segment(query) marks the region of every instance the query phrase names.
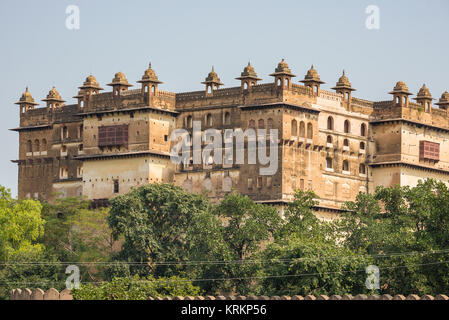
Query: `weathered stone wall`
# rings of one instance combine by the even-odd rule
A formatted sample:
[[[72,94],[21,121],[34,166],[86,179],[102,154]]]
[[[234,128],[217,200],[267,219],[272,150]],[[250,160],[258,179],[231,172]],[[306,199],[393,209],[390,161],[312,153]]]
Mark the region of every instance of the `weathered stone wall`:
[[[292,296],[228,296],[190,296],[184,297],[180,296],[172,297],[151,297],[147,300],[232,300],[312,300],[404,300],[442,300],[449,301],[449,296],[442,294],[434,296],[430,295],[422,295],[422,296],[411,294],[406,296],[400,294],[393,296],[387,294],[381,295],[367,295],[361,294],[353,296],[354,295],[333,295],[329,296],[325,295],[312,295],[302,296],[298,295]],[[14,289],[11,291],[10,300],[74,300],[68,288],[59,293],[56,289],[52,288],[44,292],[42,289],[36,289],[32,291],[29,289]]]

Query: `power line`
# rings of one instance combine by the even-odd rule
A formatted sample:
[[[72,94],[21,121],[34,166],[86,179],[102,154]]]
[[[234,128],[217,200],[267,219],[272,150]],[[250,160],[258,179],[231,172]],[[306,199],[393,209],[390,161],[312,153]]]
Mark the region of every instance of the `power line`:
[[[342,274],[349,273],[366,272],[366,269],[360,269],[356,270],[347,270],[327,272],[305,273],[301,274],[287,275],[272,275],[264,276],[244,277],[222,278],[184,279],[145,280],[137,280],[135,281],[131,280],[131,282],[156,282],[160,281],[171,282],[194,282],[217,281],[247,280],[265,279],[272,278],[283,278],[300,277],[321,275],[332,274]],[[384,270],[415,267],[421,266],[436,265],[445,263],[449,263],[449,260],[446,261],[434,262],[418,264],[407,265],[393,266],[379,268],[379,270]],[[39,284],[53,282],[58,282],[53,280],[46,280],[48,281],[34,282],[4,282],[0,284],[10,285],[25,284],[31,285],[32,284]],[[84,284],[100,284],[109,281],[92,281],[90,282],[84,282]]]

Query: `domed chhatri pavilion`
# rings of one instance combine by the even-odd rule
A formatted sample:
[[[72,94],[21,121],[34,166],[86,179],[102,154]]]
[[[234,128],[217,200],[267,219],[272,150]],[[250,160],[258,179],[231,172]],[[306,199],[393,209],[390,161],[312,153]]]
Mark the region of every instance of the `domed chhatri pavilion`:
[[[131,90],[132,85],[123,72],[116,72],[110,84],[112,91],[105,91],[93,75],[88,75],[75,92],[75,103],[67,104],[54,86],[42,100],[46,104],[40,107],[27,88],[16,103],[20,109],[20,125],[12,130],[19,132],[19,156],[14,162],[18,164],[19,198],[31,197],[53,201],[56,197],[85,196],[96,206],[107,205],[110,198],[128,192],[131,188],[150,183],[164,182],[179,185],[189,192],[199,193],[204,192],[215,202],[234,189],[258,202],[276,206],[281,214],[286,204],[292,200],[295,190],[313,190],[317,195],[316,213],[323,218],[333,218],[341,212],[341,205],[361,192],[373,192],[377,186],[414,185],[421,179],[432,178],[449,182],[449,93],[444,91],[436,103],[427,85],[417,88],[416,98],[403,81],[397,82],[390,93],[392,97],[384,101],[372,101],[355,97],[355,90],[344,70],[330,91],[325,88],[317,69],[313,64],[301,80],[297,81],[291,67],[283,58],[275,67],[270,79],[264,84],[250,61],[235,79],[240,82],[234,86],[225,88],[214,66],[202,83],[203,90],[177,93],[161,90],[163,83],[150,63],[138,82],[138,88]],[[171,161],[170,152],[177,142],[170,139],[175,129],[184,129],[191,135],[194,122],[201,125],[201,130],[216,129],[219,134],[231,129],[276,130],[278,137],[278,148],[272,159],[277,169],[269,175],[262,172],[269,164],[234,163],[239,153],[248,151],[226,146],[218,150],[227,161],[217,163],[198,151],[192,152],[179,164]],[[229,147],[235,156],[230,158],[224,153]],[[207,142],[202,141],[203,152]],[[200,158],[199,164],[193,158]]]

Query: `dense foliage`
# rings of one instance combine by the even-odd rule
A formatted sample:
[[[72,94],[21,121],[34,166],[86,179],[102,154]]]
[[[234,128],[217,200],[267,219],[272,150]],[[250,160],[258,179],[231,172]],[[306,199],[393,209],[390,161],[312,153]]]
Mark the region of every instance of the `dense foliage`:
[[[294,199],[281,213],[273,206],[258,204],[245,196],[231,192],[219,203],[213,204],[203,195],[190,194],[171,184],[154,184],[146,185],[112,199],[110,209],[89,209],[88,202],[80,199],[62,199],[50,204],[29,200],[18,201],[12,198],[6,189],[0,188],[0,264],[1,297],[6,297],[10,288],[20,286],[47,288],[51,286],[62,288],[66,277],[64,270],[68,263],[77,262],[81,270],[81,289],[73,291],[77,299],[145,299],[149,296],[210,294],[246,294],[281,295],[385,293],[394,294],[440,294],[449,292],[449,190],[444,183],[426,179],[414,187],[380,187],[372,194],[359,194],[355,201],[346,203],[338,219],[327,221],[318,219],[313,212],[317,196],[312,192],[297,191]],[[376,265],[380,270],[379,289],[366,289],[365,282],[367,278],[366,267]]]
[[[200,289],[192,284],[191,282],[175,276],[170,278],[162,277],[156,279],[151,276],[144,278],[140,278],[137,274],[134,277],[114,278],[110,281],[103,282],[99,285],[87,284],[82,286],[78,289],[73,289],[72,293],[75,300],[146,300],[150,297],[181,296],[196,296],[200,294]]]

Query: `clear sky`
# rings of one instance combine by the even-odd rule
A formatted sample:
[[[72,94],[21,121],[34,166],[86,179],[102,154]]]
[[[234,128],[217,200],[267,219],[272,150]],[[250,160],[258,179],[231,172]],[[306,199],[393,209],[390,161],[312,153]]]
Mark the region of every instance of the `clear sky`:
[[[449,0],[341,1],[301,1],[297,0],[269,1],[262,0],[218,1],[173,1],[39,0],[0,0],[0,71],[1,135],[3,146],[0,155],[0,184],[12,189],[13,195],[17,195],[17,165],[9,161],[18,157],[18,133],[7,130],[19,126],[19,109],[15,104],[27,85],[40,107],[45,106],[42,100],[54,85],[68,104],[75,103],[73,97],[86,77],[92,73],[105,89],[117,71],[122,71],[135,86],[150,62],[163,84],[160,89],[178,92],[204,89],[201,83],[213,65],[225,86],[236,86],[240,84],[236,79],[249,59],[264,82],[273,81],[269,75],[281,59],[285,58],[293,72],[298,76],[295,81],[301,80],[312,62],[326,84],[322,87],[327,90],[334,85],[344,68],[356,91],[354,96],[372,100],[390,100],[388,93],[399,80],[405,81],[411,92],[416,93],[424,82],[435,98],[439,98],[444,90],[449,90]],[[380,29],[368,30],[365,25],[368,14],[364,12],[368,5],[377,5],[380,11]],[[80,12],[80,30],[66,29],[67,5],[78,5]]]

